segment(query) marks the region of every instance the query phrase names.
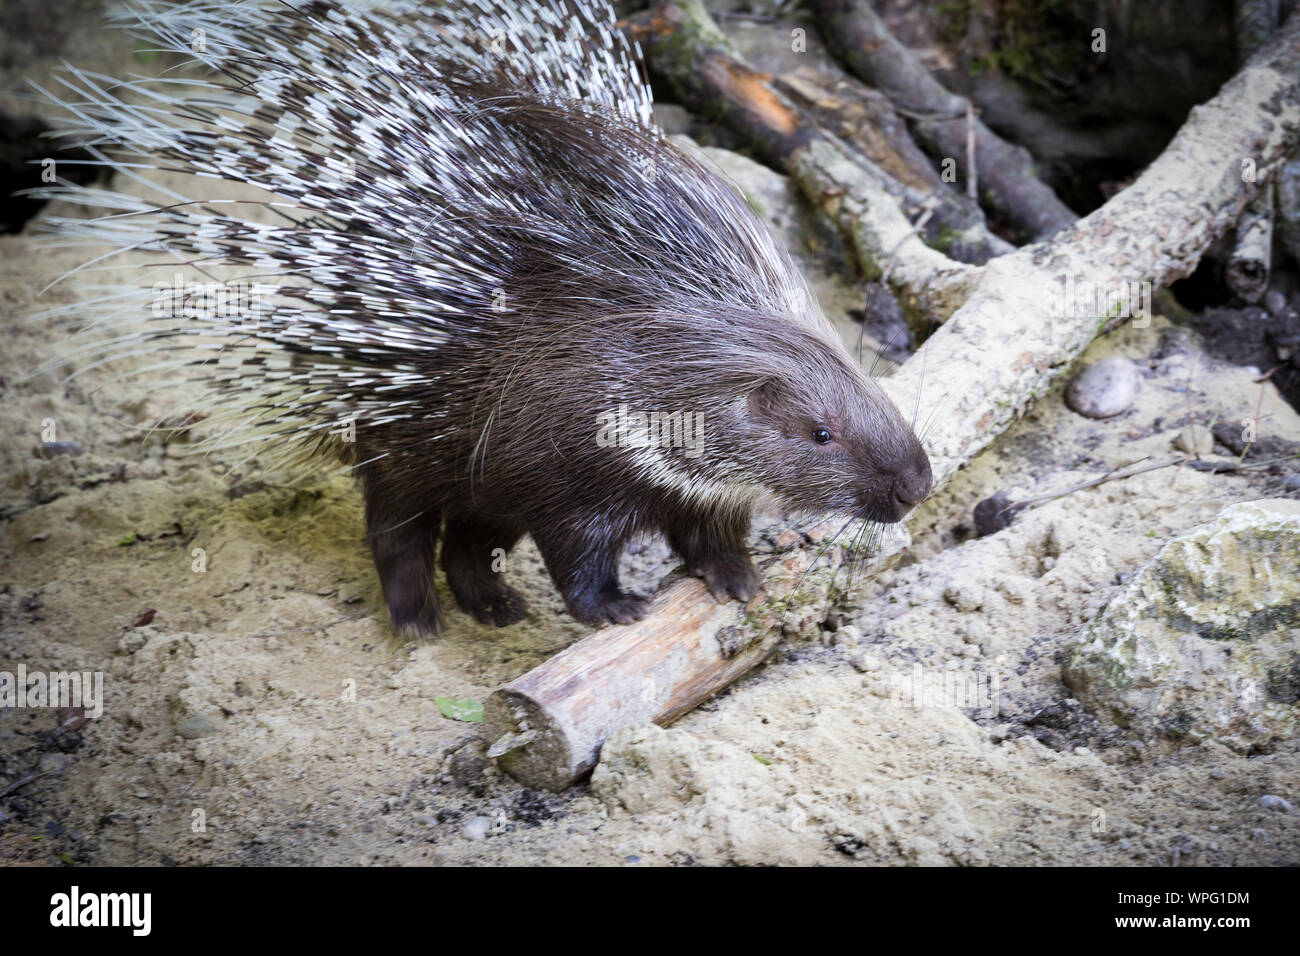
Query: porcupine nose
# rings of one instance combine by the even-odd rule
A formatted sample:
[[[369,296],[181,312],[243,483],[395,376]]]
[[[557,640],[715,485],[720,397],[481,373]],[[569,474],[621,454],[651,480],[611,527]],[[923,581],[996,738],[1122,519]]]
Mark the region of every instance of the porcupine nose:
[[[929,495],[932,485],[932,474],[929,459],[918,445],[907,465],[897,473],[892,485],[892,494],[899,511],[900,516],[912,507],[923,501]]]

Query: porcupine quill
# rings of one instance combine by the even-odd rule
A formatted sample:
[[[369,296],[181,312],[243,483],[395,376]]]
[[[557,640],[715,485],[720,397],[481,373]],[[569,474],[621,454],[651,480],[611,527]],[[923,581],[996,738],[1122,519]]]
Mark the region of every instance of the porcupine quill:
[[[69,66],[52,92],[73,120],[66,134],[146,195],[61,184],[39,192],[95,209],[94,219],[51,218],[59,242],[113,251],[163,253],[162,286],[115,287],[52,313],[88,315],[104,335],[59,357],[62,364],[162,353],[142,373],[189,373],[208,384],[209,449],[244,445],[265,460],[341,457],[364,485],[367,533],[394,628],[421,635],[441,629],[433,578],[437,552],[456,600],[479,620],[505,626],[525,616],[525,600],[503,582],[494,559],[531,534],[571,614],[587,624],[636,620],[646,602],[619,589],[615,565],[624,542],[640,530],[658,530],[719,599],[752,597],[759,581],[744,545],[755,501],[767,494],[796,509],[896,522],[930,491],[930,464],[909,424],[846,351],[779,241],[731,184],[672,145],[655,126],[638,56],[603,3],[392,3],[388,12],[347,10],[335,2],[167,4],[138,0],[127,7],[134,27],[193,60],[194,70],[122,83]],[[261,284],[235,313],[165,293],[177,265]],[[205,177],[260,187],[270,198],[244,201],[204,196]],[[166,171],[191,174],[183,193],[158,179]],[[671,423],[651,439],[641,422]]]

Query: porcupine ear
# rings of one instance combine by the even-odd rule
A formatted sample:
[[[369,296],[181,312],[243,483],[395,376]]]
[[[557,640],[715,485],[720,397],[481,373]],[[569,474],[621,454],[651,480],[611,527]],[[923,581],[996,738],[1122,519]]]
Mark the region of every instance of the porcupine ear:
[[[783,387],[779,381],[768,378],[746,395],[746,405],[749,418],[766,425],[777,425],[784,419],[781,413]]]

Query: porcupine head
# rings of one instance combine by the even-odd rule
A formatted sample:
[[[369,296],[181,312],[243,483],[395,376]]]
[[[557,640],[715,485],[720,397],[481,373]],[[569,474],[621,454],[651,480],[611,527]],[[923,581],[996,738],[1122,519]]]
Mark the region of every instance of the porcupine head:
[[[359,476],[364,490],[367,535],[393,625],[408,634],[436,632],[441,620],[433,582],[437,557],[457,603],[481,621],[507,626],[525,616],[525,601],[502,580],[502,559],[525,533],[532,536],[572,615],[585,623],[630,622],[644,613],[644,602],[619,588],[615,563],[633,533],[659,531],[719,599],[750,598],[759,585],[745,542],[755,501],[769,495],[795,509],[895,523],[930,491],[930,464],[911,427],[840,343],[784,249],[731,184],[666,140],[655,126],[632,48],[601,3],[392,4],[382,12],[352,11],[332,2],[178,6],[140,0],[129,11],[166,46],[198,61],[190,73],[113,88],[72,68],[63,78],[62,100],[105,165],[162,195],[56,186],[47,193],[98,207],[98,218],[61,222],[62,238],[167,253],[177,261],[238,268],[276,280],[251,321],[192,309],[130,312],[122,295],[95,300],[101,322],[119,333],[98,349],[106,357],[153,343],[210,385],[214,440],[272,457],[294,448],[333,451]],[[178,170],[254,186],[275,198],[227,202],[147,184],[148,169]]]

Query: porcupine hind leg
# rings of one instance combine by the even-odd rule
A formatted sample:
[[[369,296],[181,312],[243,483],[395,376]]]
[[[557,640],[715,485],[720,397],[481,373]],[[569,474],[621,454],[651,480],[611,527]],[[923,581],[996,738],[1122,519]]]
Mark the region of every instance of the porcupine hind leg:
[[[413,515],[403,515],[381,505],[376,492],[367,488],[366,499],[367,533],[393,629],[402,635],[422,637],[441,633],[441,614],[433,582],[438,534],[441,521],[441,509],[432,507]]]
[[[725,602],[733,598],[748,602],[758,591],[762,582],[747,551],[749,514],[706,514],[684,512],[673,516],[664,528],[669,544],[682,558],[690,574],[702,578],[718,601]]]
[[[447,516],[441,560],[450,587],[459,605],[481,622],[501,627],[516,623],[527,615],[527,602],[516,590],[508,586],[502,578],[504,556],[512,549],[524,532],[523,525],[470,512],[454,512]]]
[[[617,577],[617,562],[620,551],[630,532],[605,517],[573,516],[561,523],[548,523],[545,529],[530,525],[530,531],[553,579],[563,596],[570,614],[580,622],[594,626],[609,623],[630,624],[644,615],[647,602],[620,589]]]

